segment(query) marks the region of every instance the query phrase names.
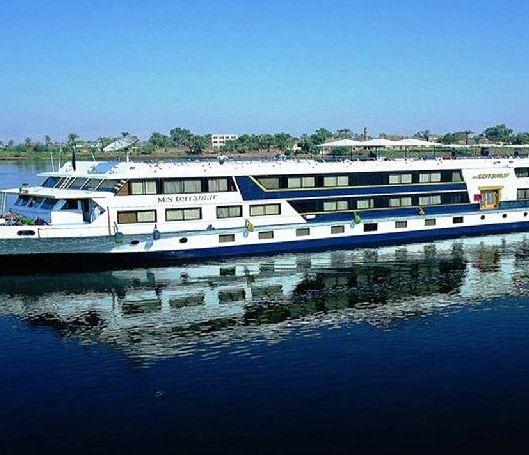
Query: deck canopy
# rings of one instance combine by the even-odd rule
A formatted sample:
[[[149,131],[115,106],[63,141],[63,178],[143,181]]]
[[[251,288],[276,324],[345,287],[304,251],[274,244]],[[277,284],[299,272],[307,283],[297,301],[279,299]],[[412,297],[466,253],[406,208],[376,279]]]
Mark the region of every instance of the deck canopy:
[[[318,147],[352,147],[361,146],[362,142],[361,141],[357,141],[350,139],[341,139],[339,140],[333,141],[325,143],[318,145]]]
[[[327,142],[317,146],[322,148],[327,147],[331,148],[334,147],[345,147],[372,148],[384,148],[421,147],[425,148],[430,147],[442,146],[442,144],[432,142],[413,138],[404,139],[396,141],[383,138],[377,138],[364,141],[358,141],[350,139],[343,139]]]

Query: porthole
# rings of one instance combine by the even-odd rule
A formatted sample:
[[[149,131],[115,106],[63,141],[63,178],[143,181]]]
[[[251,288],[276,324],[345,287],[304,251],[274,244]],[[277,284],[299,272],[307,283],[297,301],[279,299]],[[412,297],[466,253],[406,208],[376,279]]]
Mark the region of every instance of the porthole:
[[[483,220],[485,219],[485,215],[481,215],[480,219]]]
[[[188,241],[189,240],[185,237],[183,237],[179,239],[179,243],[187,243]]]
[[[131,243],[129,244],[134,246],[139,244],[139,240],[133,240],[130,242]]]
[[[528,212],[524,212],[524,215],[522,216],[527,217],[528,216]]]
[[[507,214],[503,214],[502,216],[504,219],[507,218]]]
[[[35,235],[35,231],[33,230],[21,230],[17,232],[18,237],[19,236],[31,236]]]

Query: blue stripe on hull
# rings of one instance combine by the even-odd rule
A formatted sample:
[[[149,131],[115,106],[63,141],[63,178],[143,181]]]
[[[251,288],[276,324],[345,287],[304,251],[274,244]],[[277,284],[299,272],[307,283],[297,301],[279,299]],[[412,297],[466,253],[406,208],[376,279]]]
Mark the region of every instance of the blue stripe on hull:
[[[148,252],[134,253],[32,254],[0,257],[8,267],[3,268],[1,273],[16,273],[51,272],[122,268],[136,266],[167,265],[167,263],[190,262],[200,260],[253,255],[274,254],[292,252],[318,251],[332,249],[348,249],[358,247],[373,247],[413,243],[419,243],[470,236],[474,236],[529,231],[529,221],[514,223],[450,228],[419,231],[398,232],[386,234],[373,234],[358,236],[340,237],[272,243],[218,247],[181,251]]]

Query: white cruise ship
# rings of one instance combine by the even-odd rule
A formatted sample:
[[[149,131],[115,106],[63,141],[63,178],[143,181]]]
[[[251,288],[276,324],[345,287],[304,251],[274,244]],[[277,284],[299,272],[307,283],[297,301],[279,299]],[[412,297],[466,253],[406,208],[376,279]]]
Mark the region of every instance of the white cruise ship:
[[[529,158],[482,159],[408,159],[363,161],[271,160],[228,160],[148,163],[138,162],[69,162],[57,171],[42,174],[43,184],[2,190],[4,215],[0,222],[0,255],[8,270],[55,270],[59,268],[127,266],[165,261],[185,261],[298,251],[363,247],[416,242],[428,242],[448,238],[529,230]]]

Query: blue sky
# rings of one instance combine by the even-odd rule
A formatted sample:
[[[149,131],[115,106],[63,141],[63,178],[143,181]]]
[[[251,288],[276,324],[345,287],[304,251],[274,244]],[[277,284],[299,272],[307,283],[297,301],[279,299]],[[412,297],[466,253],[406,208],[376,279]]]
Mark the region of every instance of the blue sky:
[[[347,127],[359,132],[366,125],[372,133],[412,133],[422,128],[438,132],[469,128],[477,131],[501,121],[518,130],[529,130],[529,2],[513,0],[450,1],[382,0],[360,1],[330,0],[225,0],[149,1],[1,0],[0,5],[0,140],[63,136],[73,131],[86,138],[117,134],[123,129],[146,138],[153,131],[167,132],[171,127],[184,126],[198,133],[219,132],[272,132],[285,131],[297,134],[323,127],[332,129]]]

